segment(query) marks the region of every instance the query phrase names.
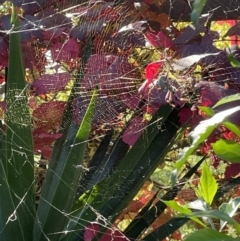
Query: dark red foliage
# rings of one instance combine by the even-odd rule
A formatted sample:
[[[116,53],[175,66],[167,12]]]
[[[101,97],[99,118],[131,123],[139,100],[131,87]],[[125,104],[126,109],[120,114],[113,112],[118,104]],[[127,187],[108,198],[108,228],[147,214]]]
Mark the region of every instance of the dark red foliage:
[[[60,5],[61,4],[63,4],[68,1],[64,0],[33,0],[35,1],[27,0],[14,0],[12,1],[15,6],[23,8],[25,14],[34,14],[40,11],[57,3]]]
[[[56,61],[69,63],[71,60],[72,59],[77,59],[80,53],[80,44],[73,38],[71,38],[64,42],[63,43],[59,41],[54,43],[51,47],[51,51],[53,60]]]
[[[201,102],[203,106],[212,106],[218,101],[222,98],[229,95],[236,94],[237,92],[236,90],[232,89],[227,89],[223,86],[218,84],[219,83],[208,81],[200,81],[196,86],[197,90],[201,93]]]
[[[81,90],[84,92],[97,86],[100,92],[100,95],[109,96],[111,100],[111,96],[117,96],[118,100],[122,100],[125,104],[131,108],[136,108],[138,104],[139,100],[138,94],[136,88],[136,86],[139,81],[140,76],[133,66],[128,63],[127,58],[119,56],[113,55],[101,55],[95,54],[90,57],[87,63],[86,68],[86,72],[83,79],[81,83]],[[126,96],[129,96],[130,101],[126,100]]]
[[[192,119],[191,125],[195,125],[197,121],[196,114],[192,115],[190,108],[193,103],[185,99],[187,91],[188,97],[196,92],[201,96],[194,102],[194,106],[201,104],[205,106],[212,106],[223,97],[240,91],[240,72],[238,68],[233,68],[229,61],[227,52],[216,48],[213,44],[215,40],[219,38],[218,33],[209,30],[207,22],[210,15],[203,15],[199,20],[199,29],[197,30],[191,25],[180,31],[172,24],[169,16],[160,11],[163,1],[148,0],[138,1],[84,1],[69,12],[79,17],[79,22],[73,25],[72,20],[61,10],[73,3],[65,0],[37,0],[33,1],[25,0],[13,0],[14,5],[23,8],[23,14],[20,19],[20,33],[25,67],[31,70],[40,72],[41,76],[31,84],[31,88],[36,96],[45,94],[54,93],[64,89],[71,77],[69,73],[45,74],[46,53],[50,53],[52,60],[57,62],[56,70],[63,65],[75,70],[83,63],[84,69],[84,75],[80,80],[77,91],[79,96],[74,99],[72,105],[72,116],[74,121],[79,124],[84,116],[91,97],[92,90],[98,86],[99,92],[93,120],[93,128],[98,129],[104,124],[109,127],[117,123],[120,115],[129,109],[137,113],[132,120],[123,137],[124,141],[133,146],[147,122],[142,115],[146,113],[153,115],[161,105],[169,103],[174,107],[189,106],[181,110],[179,114],[182,124],[191,117]],[[33,118],[35,129],[35,150],[40,150],[43,155],[49,158],[52,144],[57,137],[54,133],[59,127],[65,104],[64,102],[53,101],[42,104],[33,110]],[[141,63],[130,64],[128,59],[136,47],[146,48],[150,46],[157,48],[162,54],[161,59],[152,63],[146,62],[146,71],[145,82],[142,78],[140,71],[136,67]],[[9,36],[5,33],[11,29],[10,14],[0,16],[0,66],[8,67],[8,52]],[[194,87],[191,68],[197,64],[201,65],[203,72],[203,80]],[[226,37],[238,33],[238,23],[227,32]],[[193,81],[191,87],[184,87],[184,81],[187,77]],[[233,54],[240,61],[240,50],[234,49]],[[169,70],[179,76],[175,79],[168,77]],[[91,38],[93,45],[89,51],[85,49]],[[238,123],[239,119],[233,116],[234,122]],[[30,105],[35,108],[35,103],[30,101]],[[231,105],[226,105],[221,108],[229,108]],[[85,66],[85,58],[89,56]],[[139,108],[141,102],[145,103]],[[0,4],[4,2],[0,0]]]
[[[21,38],[21,41],[24,42],[34,39],[37,39],[41,41],[43,40],[43,30],[40,28],[36,28],[36,25],[38,25],[38,20],[37,16],[26,15],[23,20],[21,18],[20,25],[19,29],[21,30],[20,34]]]
[[[53,143],[63,135],[60,133],[50,134],[52,133],[46,133],[45,130],[41,129],[35,129],[33,133],[34,148],[34,152],[38,154],[41,154],[44,158],[49,160],[51,156],[53,148]]]
[[[238,163],[226,163],[228,164],[225,171],[224,175],[224,179],[226,180],[230,180],[236,176],[240,174],[240,164]],[[213,164],[216,169],[218,168],[220,163],[220,159],[216,157],[215,160],[214,164]]]
[[[61,120],[66,103],[61,101],[49,101],[51,102],[44,103],[40,105],[35,109],[34,110],[32,115],[33,117],[34,125],[35,129],[39,129],[39,128],[45,131],[46,132],[48,132],[56,130],[60,127],[61,121]]]
[[[23,42],[22,45],[23,56],[25,67],[31,70],[35,69],[34,68],[38,69],[41,74],[44,70],[45,71],[46,60],[45,55],[45,50],[39,48],[37,43],[36,42],[36,46],[34,42],[33,43],[29,42]]]
[[[132,119],[130,123],[128,128],[125,131],[122,138],[124,142],[131,146],[134,145],[142,133],[148,122],[148,121],[143,119],[143,117],[139,116],[137,116],[133,119]]]
[[[99,240],[100,241],[113,241],[111,240],[118,241],[129,241],[129,239],[122,234],[117,228],[113,227],[110,229],[111,228],[107,228],[107,231],[103,234]],[[90,223],[86,228],[86,229],[84,233],[84,241],[90,241],[94,240],[94,237],[100,233],[101,233],[101,228],[105,228],[106,227],[101,227],[101,225],[97,223]]]
[[[118,32],[112,35],[110,41],[112,41],[114,47],[117,48],[118,48],[124,51],[130,50],[131,48],[139,46],[145,46],[146,42],[144,35],[141,32],[133,30],[129,30],[127,34],[126,34],[125,30],[124,32]]]
[[[240,174],[240,164],[236,163],[232,163],[230,164],[226,167],[225,176],[226,180],[228,180]]]
[[[106,10],[108,12],[110,8],[111,10],[115,2],[109,1],[110,2],[102,1],[98,1],[97,3],[93,1],[88,1],[91,2],[91,6],[84,6],[82,5],[74,10],[74,13],[78,13],[82,15],[79,16],[81,16],[87,19],[87,20],[91,20],[93,19],[95,20],[99,18],[99,16],[104,15],[106,14]]]
[[[213,69],[209,71],[209,79],[215,82],[223,84],[223,83],[227,83],[229,86],[229,88],[236,89],[238,92],[240,89],[240,71],[238,68],[234,68],[228,65],[224,62],[225,64],[224,64],[220,62],[219,64],[219,68]]]
[[[174,48],[174,44],[172,40],[165,34],[164,33],[163,31],[158,31],[160,32],[149,32],[145,33],[146,36],[148,40],[154,47],[161,48]]]
[[[197,113],[188,108],[185,108],[187,107],[181,109],[178,115],[180,118],[180,123],[183,125],[187,123],[187,121],[189,125],[193,128],[202,120],[204,120],[200,117],[202,116],[198,116]]]
[[[0,38],[0,66],[4,66],[4,67],[8,66],[8,45],[6,41],[1,37]]]
[[[63,89],[70,80],[70,74],[68,73],[60,73],[56,74],[46,74],[42,76],[41,76],[37,79],[31,84],[31,87],[35,94],[36,95],[40,95],[52,92],[56,92]]]

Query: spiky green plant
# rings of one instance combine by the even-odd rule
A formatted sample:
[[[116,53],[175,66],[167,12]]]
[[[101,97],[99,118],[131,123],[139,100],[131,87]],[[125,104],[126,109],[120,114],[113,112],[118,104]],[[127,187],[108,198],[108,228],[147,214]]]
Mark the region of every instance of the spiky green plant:
[[[79,180],[84,171],[83,164],[84,154],[91,126],[91,120],[97,95],[97,89],[93,92],[91,101],[79,128],[73,121],[64,126],[64,135],[62,139],[56,142],[44,182],[39,204],[35,208],[34,185],[34,162],[31,117],[28,106],[27,85],[26,85],[20,38],[18,30],[19,23],[17,10],[13,6],[12,13],[10,39],[10,48],[6,95],[7,109],[5,119],[6,131],[2,131],[1,147],[2,151],[0,166],[0,240],[52,240],[83,240],[85,227],[97,219],[100,214],[110,222],[114,222],[118,215],[127,205],[138,191],[146,179],[150,176],[171,146],[172,137],[176,136],[178,125],[170,124],[174,122],[178,123],[177,110],[173,111],[171,106],[166,105],[161,107],[135,145],[129,150],[128,146],[124,145],[124,152],[121,138],[118,138],[111,152],[107,156],[106,148],[100,145],[98,160],[99,166],[103,163],[110,163],[113,167],[116,162],[122,161],[110,175],[104,169],[100,175],[101,183],[94,182],[94,173],[91,174],[93,187],[89,186],[88,190],[84,193],[79,192]],[[161,118],[161,123],[165,122],[172,126],[166,138],[159,130],[158,118]],[[167,122],[169,115],[173,122]],[[109,146],[109,140],[104,145]],[[68,115],[67,109],[64,115]],[[122,157],[118,154],[122,151]]]
[[[91,121],[97,96],[97,90],[93,91],[91,101],[79,128],[73,121],[65,122],[69,114],[67,105],[63,121],[64,135],[55,145],[45,178],[39,204],[35,208],[34,185],[34,164],[31,117],[28,106],[28,100],[20,39],[18,28],[18,16],[17,11],[13,6],[11,23],[13,27],[10,33],[10,49],[6,96],[7,108],[5,120],[6,131],[2,131],[0,173],[0,240],[31,240],[38,241],[51,240],[62,241],[84,240],[84,233],[89,224],[97,220],[102,219],[108,223],[113,223],[121,212],[128,204],[136,194],[143,184],[151,175],[178,138],[179,124],[178,110],[174,109],[169,105],[162,105],[136,143],[131,149],[125,144],[119,136],[109,154],[107,151],[110,143],[108,135],[100,145],[91,163],[98,167],[94,169],[90,166],[88,176],[84,175],[83,161],[86,145],[91,127]],[[145,218],[150,214],[154,214],[151,205],[152,201],[142,210],[142,218],[133,222],[124,233],[133,240],[140,237],[143,232],[150,226],[155,218]],[[158,215],[165,209],[159,201],[154,208]],[[163,226],[154,237],[165,238],[161,234],[167,229]],[[175,190],[168,193],[167,200],[173,199],[177,194]],[[99,168],[105,165],[115,167],[109,173],[109,169]],[[80,178],[85,185],[84,189],[79,188],[79,182]],[[164,125],[165,131],[161,132],[158,120]],[[169,234],[182,225],[177,223]],[[188,178],[194,173],[196,166],[188,174]],[[88,49],[84,55],[86,59],[89,55]],[[99,233],[104,233],[107,228],[102,228]],[[102,234],[98,234],[95,239],[96,241]],[[186,222],[189,218],[185,218],[182,223]],[[83,59],[83,63],[87,61]]]

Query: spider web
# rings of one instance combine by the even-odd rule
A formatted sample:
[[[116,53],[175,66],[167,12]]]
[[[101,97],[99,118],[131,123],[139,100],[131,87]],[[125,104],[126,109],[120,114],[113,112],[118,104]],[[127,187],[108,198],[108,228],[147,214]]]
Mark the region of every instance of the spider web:
[[[212,43],[223,39],[229,48],[229,38],[220,36],[216,37],[215,33],[205,32],[201,41],[195,41],[196,32],[191,31],[191,27],[185,27],[182,33],[173,37],[177,24],[170,23],[167,17],[176,8],[169,8],[170,12],[164,10],[166,6],[159,1],[147,1],[143,4],[126,1],[73,1],[69,2],[63,1],[38,1],[15,1],[17,5],[25,11],[21,18],[20,30],[26,71],[26,87],[29,91],[29,104],[31,111],[35,150],[37,162],[35,169],[36,175],[36,192],[41,193],[41,188],[52,149],[53,143],[66,134],[68,129],[72,128],[74,134],[81,122],[88,106],[94,89],[98,88],[99,92],[91,124],[92,128],[86,153],[84,167],[75,167],[84,169],[88,174],[93,168],[90,164],[96,150],[106,135],[110,135],[112,144],[116,139],[126,146],[126,150],[135,144],[140,135],[150,124],[150,120],[157,111],[161,105],[169,105],[173,108],[179,109],[186,105],[189,109],[196,103],[189,100],[195,96],[195,91],[196,78],[203,79],[211,79],[220,85],[203,84],[204,88],[208,87],[213,96],[209,97],[208,93],[203,96],[201,101],[214,101],[228,94],[223,87],[226,83],[230,86],[231,94],[239,90],[239,70],[232,67],[225,52],[215,56],[205,56],[198,66],[199,61],[194,61],[181,70],[182,62],[175,62],[176,58],[183,58],[196,54],[204,54],[215,53],[219,51]],[[87,205],[97,216],[96,221],[75,231],[70,229],[59,232],[63,234],[84,231],[84,240],[91,240],[96,231],[102,232],[104,240],[128,240],[111,224],[111,217],[105,217],[92,207]],[[1,65],[7,68],[7,51],[8,35],[11,30],[10,15],[6,14],[9,5],[5,3],[4,13],[1,17]],[[81,185],[85,191],[106,177],[98,171],[90,184],[85,178]],[[147,77],[150,73],[146,67],[154,61],[158,66],[154,71],[151,83],[146,82]],[[158,18],[151,9],[154,5],[166,13],[158,13]],[[18,218],[14,211],[5,225]],[[47,241],[60,233],[44,234]],[[4,110],[4,85],[8,84],[3,81],[1,89]],[[149,6],[149,17],[145,16],[142,8]],[[204,17],[201,27],[202,33],[208,23]],[[159,124],[161,131],[165,130],[160,118],[156,120]],[[72,214],[57,210],[68,217],[72,221]],[[112,183],[110,188],[119,189],[118,183]],[[20,205],[24,205],[24,197],[18,197]],[[2,69],[2,75],[6,77],[7,69]],[[11,116],[11,106],[5,112]],[[201,77],[194,73],[200,68]],[[233,49],[234,54],[238,58],[238,51]],[[103,163],[100,170],[107,168]],[[173,7],[175,2],[170,1]]]

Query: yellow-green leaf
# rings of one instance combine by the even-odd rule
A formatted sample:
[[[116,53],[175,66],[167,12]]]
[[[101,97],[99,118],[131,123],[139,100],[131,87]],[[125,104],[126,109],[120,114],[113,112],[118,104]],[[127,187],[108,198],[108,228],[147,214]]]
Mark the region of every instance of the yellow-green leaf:
[[[168,201],[162,200],[162,202],[163,202],[169,207],[178,212],[182,215],[191,215],[192,213],[192,211],[188,208],[184,206],[179,205],[176,201]],[[191,217],[192,220],[196,222],[205,227],[205,224],[199,220],[199,219],[195,217]]]
[[[225,140],[221,139],[214,143],[211,144],[214,151],[217,156],[222,159],[227,161],[239,163],[240,161],[240,144],[237,143],[237,142],[230,140]]]
[[[214,177],[207,164],[205,163],[204,163],[202,171],[202,176],[201,174],[200,182],[198,186],[198,192],[209,206],[210,206],[217,191],[218,187],[218,185],[215,178]]]

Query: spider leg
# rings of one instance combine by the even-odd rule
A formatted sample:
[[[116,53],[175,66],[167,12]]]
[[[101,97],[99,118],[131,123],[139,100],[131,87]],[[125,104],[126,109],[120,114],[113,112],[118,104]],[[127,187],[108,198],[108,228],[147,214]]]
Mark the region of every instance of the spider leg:
[[[165,97],[165,101],[171,106],[174,108],[175,108],[175,106],[172,101],[173,101],[173,95],[172,91],[168,90],[168,91]]]
[[[165,95],[165,100],[168,104],[169,103],[172,101],[172,92],[169,90],[168,89],[166,96]]]

